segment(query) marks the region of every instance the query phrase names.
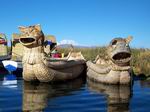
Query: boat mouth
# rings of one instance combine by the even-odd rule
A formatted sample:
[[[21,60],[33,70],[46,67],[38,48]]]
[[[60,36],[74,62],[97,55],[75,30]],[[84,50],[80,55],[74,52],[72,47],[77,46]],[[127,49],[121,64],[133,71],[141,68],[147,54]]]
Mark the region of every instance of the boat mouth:
[[[131,53],[127,52],[120,52],[115,54],[114,54],[112,58],[114,63],[118,64],[119,65],[125,65],[129,63],[131,59]]]
[[[28,38],[21,38],[19,39],[20,43],[22,43],[24,45],[30,45],[36,41],[35,38],[31,37],[26,37]]]

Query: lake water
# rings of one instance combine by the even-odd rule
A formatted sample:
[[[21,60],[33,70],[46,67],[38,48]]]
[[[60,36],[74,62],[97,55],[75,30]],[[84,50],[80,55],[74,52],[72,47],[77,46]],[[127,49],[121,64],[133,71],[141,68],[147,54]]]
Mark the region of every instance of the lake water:
[[[133,112],[149,112],[150,110],[150,81],[139,80],[135,80],[132,89],[128,86],[107,85],[99,84],[88,81],[86,82],[82,79],[78,79],[64,83],[65,82],[53,84],[43,83],[37,83],[39,82],[34,83],[24,82],[21,78],[10,75],[1,72],[0,75],[0,112],[12,112],[29,111],[36,112],[40,111],[49,112],[128,112],[132,111]]]

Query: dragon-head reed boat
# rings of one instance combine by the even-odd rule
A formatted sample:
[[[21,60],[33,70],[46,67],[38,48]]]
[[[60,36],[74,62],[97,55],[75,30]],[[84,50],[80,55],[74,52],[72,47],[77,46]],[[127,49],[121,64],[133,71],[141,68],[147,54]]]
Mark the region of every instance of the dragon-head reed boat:
[[[107,48],[106,55],[105,53],[105,57],[101,57],[100,55],[97,56],[94,62],[90,61],[87,62],[88,69],[87,74],[87,76],[88,78],[97,82],[109,84],[131,84],[132,80],[131,68],[130,64],[131,58],[131,51],[129,45],[129,44],[132,39],[132,37],[130,36],[126,38],[115,38],[112,40]],[[101,54],[103,54],[102,52]]]
[[[23,79],[27,81],[31,81],[38,80],[41,82],[42,82],[63,81],[76,78],[77,77],[81,75],[85,68],[85,61],[83,55],[82,57],[81,55],[82,59],[77,57],[72,58],[72,54],[75,54],[71,52],[70,52],[68,56],[64,58],[49,58],[48,59],[47,54],[44,49],[44,43],[45,37],[41,29],[40,25],[33,25],[35,26],[23,27],[25,26],[20,26],[19,28],[21,32],[21,35],[19,39],[20,43],[24,46],[23,53],[22,63],[23,65]]]

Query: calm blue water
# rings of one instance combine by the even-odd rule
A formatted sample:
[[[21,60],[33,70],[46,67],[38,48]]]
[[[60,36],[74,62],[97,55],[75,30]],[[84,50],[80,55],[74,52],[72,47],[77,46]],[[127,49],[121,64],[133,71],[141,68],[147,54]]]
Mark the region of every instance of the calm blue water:
[[[1,78],[0,85],[0,112],[10,112],[29,111],[36,112],[34,111],[55,112],[97,112],[95,111],[102,112],[126,112],[130,111],[135,112],[149,112],[150,110],[150,81],[144,81],[138,80],[134,81],[133,89],[127,86],[106,85],[100,84],[99,84],[88,81],[86,82],[82,80],[84,79],[78,79],[64,83],[55,84],[39,83],[29,83],[25,82],[19,78],[17,76],[17,80],[16,80],[12,78],[7,78],[7,73],[1,73],[0,80]]]

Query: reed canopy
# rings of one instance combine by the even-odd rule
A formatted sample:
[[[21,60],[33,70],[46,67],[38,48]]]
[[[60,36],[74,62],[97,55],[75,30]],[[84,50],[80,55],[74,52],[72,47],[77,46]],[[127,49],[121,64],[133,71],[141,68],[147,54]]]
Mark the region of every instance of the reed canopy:
[[[0,33],[0,56],[7,56],[8,55],[8,51],[7,40],[6,35],[2,33]]]
[[[57,43],[56,40],[55,36],[51,35],[45,35],[44,48],[44,52],[48,55],[50,55],[51,50],[55,47],[56,43]]]
[[[21,60],[22,60],[23,52],[23,46],[19,41],[19,37],[20,39],[21,34],[13,33],[12,36],[12,60],[16,61]]]

